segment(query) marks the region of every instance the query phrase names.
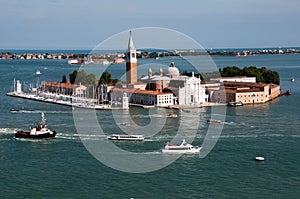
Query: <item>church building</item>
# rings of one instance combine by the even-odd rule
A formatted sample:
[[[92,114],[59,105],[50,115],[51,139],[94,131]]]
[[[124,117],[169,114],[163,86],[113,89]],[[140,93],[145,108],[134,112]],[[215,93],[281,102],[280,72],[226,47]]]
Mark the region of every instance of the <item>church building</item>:
[[[120,85],[116,87],[111,90],[111,99],[113,100],[120,99],[124,96],[128,96],[129,103],[136,104],[156,106],[163,107],[174,105],[176,104],[181,105],[187,105],[194,106],[208,101],[205,93],[205,89],[203,85],[201,85],[201,80],[193,75],[190,77],[181,75],[178,69],[172,61],[169,66],[166,70],[164,75],[162,67],[160,70],[158,75],[152,75],[152,70],[150,67],[148,71],[148,76],[142,77],[138,82],[137,67],[137,61],[136,50],[133,43],[132,32],[130,31],[129,37],[128,48],[126,54],[126,87]]]

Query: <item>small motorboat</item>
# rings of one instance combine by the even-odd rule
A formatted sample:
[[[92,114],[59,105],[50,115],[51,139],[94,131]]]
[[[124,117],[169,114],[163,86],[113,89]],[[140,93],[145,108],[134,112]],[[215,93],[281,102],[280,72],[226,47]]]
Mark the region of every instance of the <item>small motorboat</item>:
[[[10,112],[14,113],[19,112],[21,111],[17,109],[11,109]]]
[[[254,158],[256,159],[254,160],[259,161],[264,161],[266,159],[264,157],[258,156]]]
[[[291,91],[290,90],[286,90],[284,93],[285,96],[290,96],[291,95]]]
[[[120,141],[142,141],[144,140],[144,136],[142,135],[125,134],[124,134],[113,134],[107,137],[109,140]]]
[[[209,119],[208,118],[207,123],[223,124],[222,123],[222,121],[220,120],[213,119]]]
[[[241,101],[235,102],[237,101],[230,101],[229,103],[228,101],[228,106],[235,107],[239,106],[243,106],[243,103]]]
[[[28,131],[17,131],[17,133],[15,133],[15,138],[26,138],[35,139],[48,138],[52,138],[56,136],[56,132],[51,130],[47,128],[46,119],[43,112],[41,114],[42,120],[38,123],[32,128]]]
[[[289,80],[292,82],[296,81],[295,80],[295,78],[293,77]]]
[[[201,149],[202,148],[198,146],[194,146],[186,142],[184,138],[181,143],[179,145],[175,144],[168,144],[170,143],[165,144],[164,149],[162,149],[162,153],[180,154],[188,154],[199,153]]]

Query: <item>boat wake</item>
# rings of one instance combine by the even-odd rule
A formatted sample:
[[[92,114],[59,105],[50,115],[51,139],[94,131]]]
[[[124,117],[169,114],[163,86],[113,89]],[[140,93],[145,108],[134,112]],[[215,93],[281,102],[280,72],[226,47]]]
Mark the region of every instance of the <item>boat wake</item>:
[[[54,140],[52,138],[36,139],[21,138],[16,138],[14,137],[12,138],[18,141],[25,142],[30,142],[37,143],[35,142],[46,144],[50,143]]]
[[[97,135],[89,134],[91,135],[85,134],[81,134],[65,133],[57,133],[56,138],[60,139],[77,140],[102,140],[107,139],[107,136],[105,135]]]
[[[244,134],[232,135],[222,135],[218,138],[224,139],[239,138],[250,138],[267,137],[287,137],[300,138],[300,135],[295,135],[279,134],[272,134],[264,133],[262,134],[246,134],[242,135]]]
[[[18,129],[16,128],[0,128],[0,135],[3,134],[15,134],[16,133]]]
[[[32,113],[36,114],[34,113],[40,113],[45,112],[43,113],[58,114],[67,114],[72,112],[70,111],[51,111],[37,110],[30,111],[24,110],[18,111],[21,113],[30,113],[28,114]]]
[[[234,122],[225,122],[222,124],[231,125],[238,125]]]
[[[167,116],[156,114],[152,114],[150,115],[133,115],[130,117],[135,118],[162,118]]]

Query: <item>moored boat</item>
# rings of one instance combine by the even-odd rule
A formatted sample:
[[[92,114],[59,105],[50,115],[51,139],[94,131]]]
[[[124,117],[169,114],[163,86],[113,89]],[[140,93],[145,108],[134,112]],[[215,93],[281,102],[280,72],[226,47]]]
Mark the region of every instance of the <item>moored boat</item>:
[[[142,135],[125,134],[124,134],[113,134],[109,136],[108,137],[109,140],[122,141],[142,141],[144,140],[144,136]]]
[[[202,148],[198,146],[194,146],[186,142],[184,138],[181,143],[179,145],[175,144],[168,144],[170,143],[165,144],[164,149],[162,149],[162,153],[182,154],[188,154],[199,153],[201,149]]]
[[[48,138],[52,138],[56,136],[56,132],[51,130],[47,128],[46,119],[43,112],[42,111],[41,118],[42,116],[42,120],[32,128],[28,131],[17,131],[17,133],[15,133],[15,138],[24,138],[37,139]]]
[[[177,114],[170,113],[165,116],[167,117],[177,117]]]
[[[237,106],[243,106],[243,103],[241,101],[235,102],[237,101],[230,101],[229,103],[228,101],[228,106],[236,107]]]

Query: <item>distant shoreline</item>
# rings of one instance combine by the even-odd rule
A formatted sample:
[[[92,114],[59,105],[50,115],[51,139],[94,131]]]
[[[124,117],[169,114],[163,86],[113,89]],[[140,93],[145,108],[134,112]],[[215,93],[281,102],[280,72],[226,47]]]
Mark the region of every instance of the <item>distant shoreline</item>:
[[[7,53],[7,52],[12,54],[16,53],[17,54],[29,53],[33,54],[38,53],[53,53],[70,54],[68,53],[77,54],[88,54],[92,52],[95,52],[103,54],[108,53],[113,53],[124,52],[124,49],[106,50],[101,50],[95,51],[92,49],[31,49],[19,48],[21,49],[13,48],[0,48],[0,54],[3,53]],[[291,49],[300,50],[300,47],[294,46],[291,46],[287,47],[253,47],[249,48],[245,47],[239,48],[210,48],[204,49],[205,51],[209,52],[233,52],[249,51],[270,50],[281,50],[279,49],[286,51],[287,49]],[[161,50],[149,49],[148,48],[149,52],[157,52],[162,50],[160,49]],[[166,49],[166,51],[174,51],[175,49]],[[188,49],[176,49],[178,50],[190,50]],[[203,49],[199,49],[199,51],[203,51]],[[140,50],[142,49],[137,49]]]
[[[154,58],[158,59],[163,57],[178,56],[197,56],[201,55],[220,56],[246,56],[257,55],[280,54],[300,54],[300,47],[286,47],[284,48],[247,48],[211,49],[202,50],[200,49],[172,50],[150,49],[141,49],[137,51],[137,58],[142,59],[149,59]],[[85,60],[89,60],[93,58],[100,59],[112,59],[107,61],[112,61],[116,58],[124,58],[125,56],[124,51],[120,50],[101,50],[96,51],[84,50],[34,50],[0,49],[0,59],[4,60],[21,59],[81,59],[80,64]]]

